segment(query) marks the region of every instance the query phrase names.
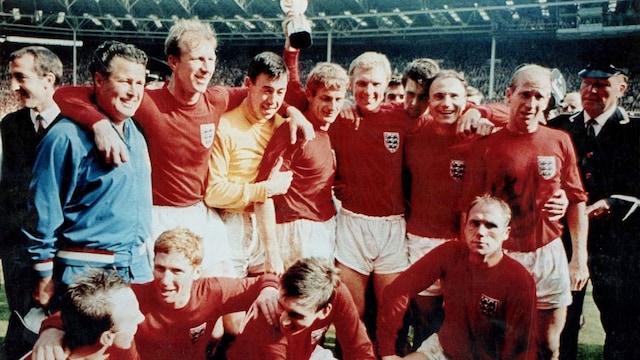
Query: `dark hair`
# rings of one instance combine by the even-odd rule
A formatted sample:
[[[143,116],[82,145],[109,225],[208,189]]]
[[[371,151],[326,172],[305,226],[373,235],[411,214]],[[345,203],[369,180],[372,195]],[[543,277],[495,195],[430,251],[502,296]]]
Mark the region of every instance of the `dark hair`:
[[[146,53],[142,50],[131,44],[127,44],[117,41],[113,41],[106,41],[99,45],[93,53],[93,59],[89,66],[89,70],[92,77],[97,73],[99,73],[108,78],[111,73],[111,61],[117,56],[145,66],[146,67],[148,59]]]
[[[285,75],[288,79],[289,73],[284,61],[280,56],[272,52],[266,51],[258,54],[259,55],[254,56],[249,65],[248,71],[247,75],[252,82],[255,82],[257,78],[260,74],[265,74],[269,76],[269,78],[279,78]]]
[[[128,284],[118,276],[116,272],[102,269],[91,269],[86,275],[82,275],[75,278],[75,283],[69,286],[67,292],[63,295],[61,303],[61,316],[65,332],[63,343],[71,349],[94,344],[98,341],[102,333],[113,328],[112,316],[114,307],[110,297],[114,291],[127,288]]]
[[[318,311],[326,307],[332,300],[339,281],[339,270],[330,262],[324,259],[318,258],[306,258],[296,262],[287,269],[281,278],[281,289],[285,297],[296,297],[297,302],[305,306],[313,306]]]
[[[393,73],[390,80],[388,84],[388,87],[403,85],[404,87],[404,84],[402,80],[402,75],[397,73]]]
[[[420,58],[412,61],[406,66],[403,74],[402,81],[403,86],[406,86],[407,80],[410,79],[414,81],[423,88],[423,90],[427,91],[433,79],[440,70],[439,65],[434,60],[427,58]]]
[[[53,74],[55,78],[54,86],[61,86],[63,74],[63,64],[57,55],[47,48],[40,46],[29,46],[17,50],[11,53],[8,60],[11,62],[28,54],[32,55],[34,59],[34,71],[41,77],[43,77],[49,73]]]

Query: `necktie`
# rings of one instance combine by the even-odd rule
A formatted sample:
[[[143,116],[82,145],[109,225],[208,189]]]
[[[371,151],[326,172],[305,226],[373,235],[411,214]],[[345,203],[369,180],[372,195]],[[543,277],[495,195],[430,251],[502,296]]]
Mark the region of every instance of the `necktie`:
[[[45,121],[43,117],[39,114],[36,117],[37,134],[38,136],[42,136],[44,133],[46,129],[45,125]]]
[[[587,134],[590,139],[595,139],[596,137],[594,126],[596,123],[597,122],[593,119],[591,119],[587,121]]]

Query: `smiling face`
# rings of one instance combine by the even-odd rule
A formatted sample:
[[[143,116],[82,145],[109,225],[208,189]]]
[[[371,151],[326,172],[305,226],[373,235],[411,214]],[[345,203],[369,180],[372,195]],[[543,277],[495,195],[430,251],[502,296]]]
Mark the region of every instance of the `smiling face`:
[[[162,252],[156,252],[154,259],[154,283],[158,296],[166,303],[171,305],[176,309],[183,308],[189,302],[193,282],[200,277],[200,266],[194,266],[188,258],[183,253],[177,252],[166,253]]]
[[[466,106],[466,87],[461,81],[453,77],[436,77],[429,88],[429,111],[435,121],[444,124],[451,124],[455,123],[462,113]]]
[[[37,111],[44,110],[52,102],[53,94],[55,90],[55,76],[50,73],[41,77],[35,70],[35,60],[32,54],[27,53],[11,61],[9,65],[9,70],[11,77],[11,90],[18,95],[19,100],[24,107],[35,109]]]
[[[383,69],[378,67],[374,68],[370,68],[356,67],[351,76],[351,87],[356,104],[361,111],[366,112],[377,112],[385,97],[384,95],[388,80],[388,75]]]
[[[299,301],[299,298],[295,297],[286,297],[283,290],[281,290],[279,304],[282,311],[280,318],[280,329],[283,334],[294,335],[302,331],[312,325],[318,319],[323,320],[330,314],[332,307],[331,303],[327,304],[324,308],[317,310],[313,304],[305,304]]]
[[[624,75],[618,74],[607,79],[593,78],[583,78],[580,93],[584,110],[592,117],[596,117],[617,105],[619,97],[622,97],[627,88],[627,84]]]
[[[248,107],[252,115],[259,119],[270,119],[276,114],[283,102],[285,97],[288,80],[288,76],[282,76],[273,78],[266,74],[262,73],[256,77],[254,81],[247,77],[244,84],[248,87],[247,101]]]
[[[110,74],[106,75],[98,72],[94,75],[96,101],[101,110],[107,114],[111,120],[117,123],[123,121],[132,116],[138,108],[143,97],[146,74],[146,70],[145,65],[131,61],[119,56],[115,56],[111,61],[109,68]]]
[[[317,89],[313,95],[308,91],[307,93],[308,107],[320,127],[333,123],[339,114],[346,95],[346,88],[340,89],[330,89],[323,87]]]
[[[551,93],[551,83],[550,72],[543,68],[531,65],[520,70],[514,76],[514,80],[506,92],[507,103],[510,105],[510,118],[507,128],[513,132],[520,133],[532,133],[536,131],[539,123],[543,123],[545,118],[544,111],[547,107]]]
[[[179,56],[169,56],[169,65],[173,72],[173,79],[177,88],[181,89],[186,94],[192,95],[198,93],[204,93],[208,87],[210,81],[214,74],[216,61],[216,46],[213,41],[199,40],[194,39],[189,41],[186,39],[181,47],[181,52]]]

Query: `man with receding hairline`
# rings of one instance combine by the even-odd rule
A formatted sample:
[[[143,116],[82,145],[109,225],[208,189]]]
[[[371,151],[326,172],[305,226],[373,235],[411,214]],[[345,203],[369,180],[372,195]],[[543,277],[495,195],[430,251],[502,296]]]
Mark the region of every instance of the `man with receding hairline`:
[[[31,266],[26,248],[27,240],[20,229],[27,215],[27,202],[31,177],[36,154],[36,148],[47,129],[61,118],[60,110],[53,99],[54,91],[62,84],[63,66],[59,58],[49,49],[39,46],[29,46],[17,50],[9,55],[9,71],[11,78],[11,91],[15,93],[23,108],[4,117],[0,123],[1,137],[0,163],[2,163],[0,186],[0,229],[0,254],[10,315],[7,331],[2,350],[7,358],[11,359],[25,353],[33,344],[37,335],[23,327],[20,317],[24,318],[31,310],[33,315],[40,312],[31,297],[31,290],[37,280],[37,275]]]
[[[586,240],[588,224],[585,211],[587,195],[582,185],[573,143],[567,133],[540,125],[551,94],[551,73],[549,69],[536,65],[525,65],[515,71],[506,94],[509,107],[509,121],[506,128],[476,142],[471,151],[474,156],[470,160],[464,183],[463,203],[480,194],[487,192],[508,202],[514,214],[510,239],[503,245],[508,254],[521,262],[533,274],[537,287],[538,307],[537,318],[541,357],[555,359],[559,357],[560,334],[564,326],[567,306],[571,303],[571,289],[580,289],[585,286],[588,277]],[[569,201],[566,217],[572,240],[572,257],[569,265],[561,239],[563,227],[557,216],[547,210],[544,205],[559,189],[564,190]]]
[[[204,238],[205,244],[205,254],[203,269],[208,276],[229,276],[233,273],[230,263],[234,260],[225,238],[225,228],[217,211],[206,206],[204,199],[207,185],[208,167],[214,140],[222,114],[238,106],[247,95],[247,88],[230,88],[222,86],[209,86],[216,68],[218,41],[214,30],[208,22],[194,18],[177,20],[170,28],[164,43],[166,61],[173,74],[160,89],[148,89],[139,109],[133,117],[144,131],[149,143],[149,154],[152,167],[153,205],[152,240],[164,231],[177,226],[186,226]],[[119,164],[126,161],[127,147],[104,119],[104,115],[89,102],[90,89],[81,87],[62,87],[55,95],[64,114],[81,123],[94,131],[100,151],[104,153],[105,161]],[[294,117],[301,112],[291,106],[281,111]],[[148,246],[150,254],[154,245],[150,241]]]
[[[466,210],[466,219],[460,241],[449,241],[433,249],[404,272],[385,289],[381,310],[378,314],[378,333],[379,353],[383,360],[401,359],[394,353],[394,341],[410,296],[414,296],[441,278],[443,295],[446,306],[444,321],[440,329],[421,343],[417,351],[408,355],[405,359],[423,360],[490,359],[512,359],[535,360],[535,286],[532,278],[523,266],[503,253],[502,245],[509,238],[511,211],[505,201],[486,195],[475,199]]]

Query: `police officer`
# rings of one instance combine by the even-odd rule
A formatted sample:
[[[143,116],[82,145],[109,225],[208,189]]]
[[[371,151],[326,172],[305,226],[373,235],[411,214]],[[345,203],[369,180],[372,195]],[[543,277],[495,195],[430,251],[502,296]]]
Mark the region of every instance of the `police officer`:
[[[582,78],[580,93],[584,109],[578,113],[561,115],[550,121],[550,125],[566,130],[570,133],[575,144],[583,182],[589,196],[587,210],[590,219],[588,240],[589,256],[589,266],[593,287],[594,300],[600,311],[602,324],[606,334],[603,359],[639,359],[640,355],[640,285],[640,213],[637,209],[640,195],[640,119],[628,115],[617,103],[628,87],[628,76],[626,71],[609,64],[592,63],[578,73]]]

